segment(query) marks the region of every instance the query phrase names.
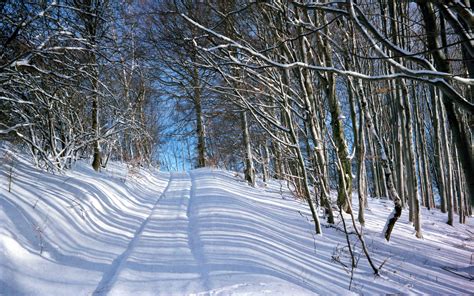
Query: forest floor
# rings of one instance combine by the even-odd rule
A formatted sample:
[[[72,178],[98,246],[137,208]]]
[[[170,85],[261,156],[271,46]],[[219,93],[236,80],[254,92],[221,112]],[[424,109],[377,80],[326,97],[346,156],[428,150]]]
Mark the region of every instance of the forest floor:
[[[323,236],[315,235],[308,208],[304,202],[294,199],[286,186],[275,180],[266,185],[261,183],[255,188],[247,185],[237,173],[213,169],[201,169],[188,172],[170,173],[131,168],[115,162],[98,174],[86,162],[80,162],[71,170],[62,174],[52,174],[34,168],[24,154],[9,152],[4,147],[0,152],[0,295],[232,295],[395,294],[471,294],[474,290],[474,235],[473,218],[468,218],[466,225],[449,226],[445,223],[446,215],[436,210],[422,210],[424,239],[417,239],[405,211],[395,228],[389,244],[380,235],[393,204],[385,199],[369,199],[364,233],[372,258],[379,267],[383,263],[380,276],[374,276],[354,234],[349,237],[355,246],[358,263],[351,282],[349,255],[340,219],[333,228],[323,222]]]

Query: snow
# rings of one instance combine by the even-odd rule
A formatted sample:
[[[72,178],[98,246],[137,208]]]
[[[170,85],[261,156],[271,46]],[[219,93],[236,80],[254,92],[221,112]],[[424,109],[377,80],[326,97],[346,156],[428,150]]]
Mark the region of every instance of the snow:
[[[30,66],[29,62],[29,58],[23,58],[25,59],[21,59],[16,61],[11,64],[12,67],[29,66]]]
[[[360,244],[356,244],[356,252],[360,259],[349,291],[350,276],[340,262],[350,265],[341,224],[323,228],[324,236],[315,236],[310,213],[305,204],[293,198],[288,190],[277,181],[255,188],[250,187],[236,173],[212,169],[202,169],[179,173],[167,173],[141,169],[130,169],[120,163],[112,163],[101,173],[94,172],[88,163],[79,162],[70,172],[55,175],[33,168],[26,156],[1,149],[0,157],[0,295],[255,295],[372,294],[470,294],[474,290],[473,273],[474,247],[472,221],[468,218],[468,224],[451,227],[445,223],[446,217],[438,211],[423,210],[423,240],[416,239],[405,210],[394,229],[390,243],[386,243],[380,234],[392,207],[391,201],[370,199],[364,231],[369,249],[378,266],[384,262],[380,277],[374,277],[360,249]],[[11,164],[13,168],[11,192],[8,192]],[[350,238],[356,243],[355,235]]]

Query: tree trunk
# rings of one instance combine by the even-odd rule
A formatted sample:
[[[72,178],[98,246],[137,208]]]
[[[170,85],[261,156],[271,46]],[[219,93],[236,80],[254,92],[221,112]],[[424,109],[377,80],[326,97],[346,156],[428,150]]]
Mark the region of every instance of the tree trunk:
[[[246,180],[253,186],[257,185],[256,184],[255,171],[252,153],[250,138],[249,133],[247,116],[246,111],[242,111],[244,112],[241,112],[241,120],[243,136],[243,142],[245,154],[245,180]]]
[[[94,83],[94,93],[92,97],[92,114],[91,118],[92,122],[92,129],[94,133],[95,138],[93,142],[93,160],[92,165],[95,171],[99,171],[101,166],[101,161],[102,163],[100,144],[99,140],[100,138],[99,115],[99,107],[97,89],[97,80]],[[96,75],[93,79],[99,79]]]
[[[394,208],[387,221],[383,231],[385,239],[389,241],[393,229],[397,221],[402,213],[402,205],[401,200],[398,194],[394,185],[393,176],[390,161],[387,155],[386,149],[384,144],[377,132],[375,128],[370,114],[367,109],[367,102],[362,92],[363,88],[361,83],[359,80],[357,84],[359,96],[361,104],[361,110],[362,114],[365,118],[365,120],[367,127],[375,141],[378,146],[386,181],[389,197],[393,200],[394,204]]]
[[[193,100],[196,114],[196,126],[197,148],[198,155],[197,164],[197,168],[206,167],[206,151],[205,136],[205,132],[203,116],[202,108],[201,91],[198,78],[197,76],[198,74],[196,69],[194,69],[193,81],[194,87],[194,96]]]
[[[415,143],[416,145],[415,135],[413,129],[413,112],[410,108],[406,108],[406,119],[407,141],[406,140],[408,151],[408,163],[410,167],[410,185],[412,189],[411,193],[409,197],[411,201],[410,204],[412,219],[416,232],[416,237],[422,238],[421,225],[421,219],[419,197],[419,190],[417,174],[416,166],[416,162]],[[406,99],[406,106],[411,106],[409,99],[409,96],[406,85],[402,82],[402,91],[403,95]]]
[[[441,144],[442,140],[442,125],[444,124],[441,120],[440,108],[440,104],[436,89],[434,87],[430,87],[430,91],[432,110],[432,119],[434,131],[434,135],[433,139],[434,143],[434,150],[435,168],[440,199],[440,206],[441,212],[446,213],[446,202],[447,198],[446,183],[446,179],[444,171],[445,158],[444,157],[444,150],[446,147]]]

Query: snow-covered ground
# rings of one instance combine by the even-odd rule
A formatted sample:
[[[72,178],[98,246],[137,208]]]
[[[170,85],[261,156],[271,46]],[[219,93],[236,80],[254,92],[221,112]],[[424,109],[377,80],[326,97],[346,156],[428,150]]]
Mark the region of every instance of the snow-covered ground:
[[[451,227],[444,223],[446,217],[438,211],[423,210],[424,239],[416,239],[405,211],[396,226],[390,243],[385,243],[380,234],[392,206],[390,201],[370,199],[366,216],[367,224],[364,232],[373,258],[378,266],[384,262],[380,277],[374,277],[357,243],[357,255],[360,259],[349,291],[350,276],[344,266],[350,264],[340,223],[334,228],[323,227],[324,236],[315,236],[308,209],[304,203],[293,199],[285,187],[274,181],[266,187],[251,188],[235,173],[211,169],[202,169],[184,173],[167,173],[130,169],[114,162],[102,173],[95,173],[88,164],[79,162],[70,172],[55,175],[35,169],[25,156],[2,149],[0,155],[0,295],[15,295],[246,295],[379,294],[398,293],[469,294],[474,292],[474,258],[474,233],[472,219],[468,219],[468,224]],[[13,164],[12,181],[10,185],[10,168]]]

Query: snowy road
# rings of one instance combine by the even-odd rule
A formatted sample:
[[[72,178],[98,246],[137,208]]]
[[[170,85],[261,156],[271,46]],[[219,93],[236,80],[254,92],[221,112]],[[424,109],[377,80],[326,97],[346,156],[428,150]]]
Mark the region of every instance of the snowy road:
[[[248,288],[255,289],[255,285],[265,287],[263,283],[253,283],[250,279],[254,273],[262,273],[261,278],[274,283],[278,286],[302,295],[310,293],[305,289],[291,284],[292,278],[288,277],[290,283],[280,282],[279,278],[271,279],[273,275],[285,275],[277,271],[268,270],[252,261],[244,257],[253,257],[246,242],[256,235],[251,233],[253,226],[246,223],[236,224],[236,229],[231,228],[224,214],[234,213],[229,217],[235,219],[237,213],[244,222],[245,211],[237,211],[231,200],[227,200],[230,211],[226,211],[226,206],[219,206],[223,219],[215,219],[219,214],[219,209],[205,220],[209,222],[201,228],[199,222],[199,212],[199,205],[213,196],[213,190],[202,186],[207,184],[201,180],[216,179],[194,172],[188,173],[171,173],[168,184],[162,194],[155,200],[147,217],[138,227],[123,253],[116,257],[104,273],[93,294],[98,295],[130,295],[134,293],[141,295],[187,295],[197,293],[210,294]],[[200,236],[206,237],[205,232],[207,232],[207,250],[211,252],[210,258],[206,258],[204,243]],[[241,238],[228,236],[224,242],[225,233],[241,232]],[[220,284],[229,281],[228,285],[216,284],[211,283],[211,277],[218,279]],[[243,278],[247,278],[244,284],[234,284]],[[278,264],[277,252],[274,262]],[[269,249],[277,247],[269,244]],[[230,250],[233,254],[225,255]],[[196,182],[197,177],[202,182]],[[253,214],[249,208],[248,214]],[[222,195],[221,202],[225,201]],[[226,259],[229,264],[225,264]]]
[[[191,177],[186,173],[172,173],[167,188],[156,201],[148,217],[137,230],[125,252],[117,258],[111,266],[109,271],[105,273],[94,294],[101,295],[109,292],[113,294],[128,294],[137,293],[142,294],[147,291],[152,291],[156,294],[169,295],[177,291],[188,293],[208,290],[206,276],[201,274],[202,269],[200,265],[202,261],[198,238],[192,235],[195,228],[191,226],[190,220],[192,192],[192,184]],[[142,282],[148,282],[145,287]]]

